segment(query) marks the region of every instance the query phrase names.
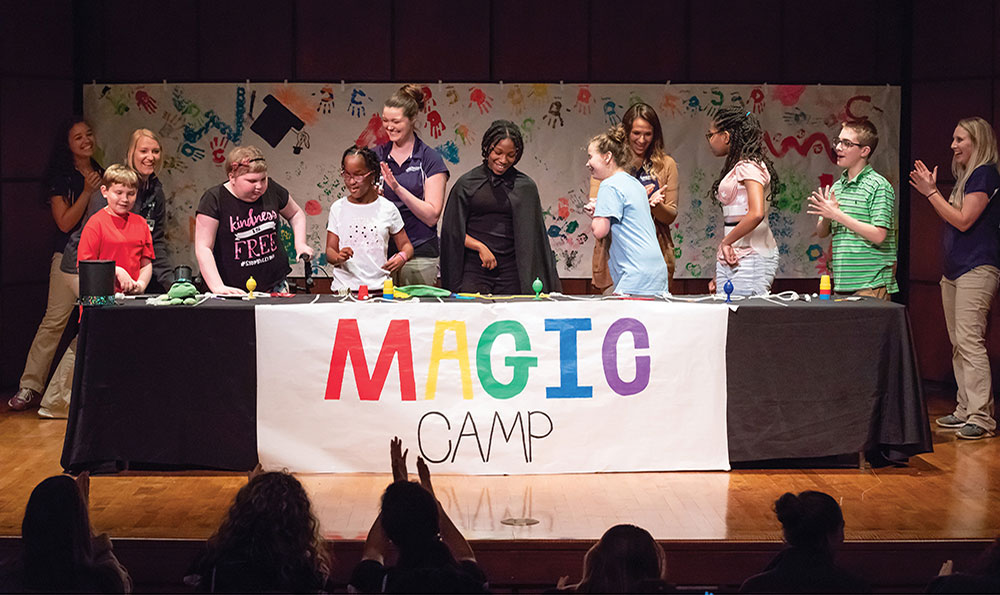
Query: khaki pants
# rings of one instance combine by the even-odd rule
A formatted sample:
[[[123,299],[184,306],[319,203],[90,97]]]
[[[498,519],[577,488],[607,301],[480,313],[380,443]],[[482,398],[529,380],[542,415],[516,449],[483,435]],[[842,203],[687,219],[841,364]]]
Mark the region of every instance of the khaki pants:
[[[857,291],[851,294],[855,296],[872,297],[882,300],[889,301],[892,299],[885,286],[879,286],[881,287],[868,288]]]
[[[59,269],[63,254],[57,251],[52,257],[49,282],[47,307],[30,348],[18,388],[26,388],[42,393],[45,388],[53,358],[67,323],[76,303],[79,291],[78,275],[65,273]]]
[[[953,281],[943,278],[940,282],[943,306],[948,332],[953,348],[953,369],[958,387],[955,417],[993,432],[996,428],[996,421],[993,416],[994,408],[990,364],[986,347],[986,330],[989,311],[1000,282],[1000,270],[993,266],[985,265],[974,268]]]
[[[392,275],[394,286],[404,286],[417,284],[431,286],[436,286],[438,277],[438,258],[414,257],[405,263],[403,267]]]

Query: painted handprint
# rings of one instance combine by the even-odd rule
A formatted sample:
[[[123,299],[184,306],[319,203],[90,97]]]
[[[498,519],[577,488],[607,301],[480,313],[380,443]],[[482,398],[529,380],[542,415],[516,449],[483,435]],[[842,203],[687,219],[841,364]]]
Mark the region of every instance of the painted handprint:
[[[617,113],[617,108],[620,107],[611,99],[606,97],[604,98],[603,110],[606,120],[610,125],[614,126],[620,123],[621,120]]]
[[[363,100],[373,101],[363,90],[356,88],[352,90],[350,102],[348,108],[350,114],[358,118],[363,118],[366,114],[366,109]]]
[[[185,142],[181,145],[180,150],[183,155],[192,159],[192,161],[197,161],[205,157],[205,153],[204,149],[202,149]]]
[[[181,160],[175,155],[169,155],[164,157],[163,162],[163,168],[166,172],[171,174],[184,172],[187,168],[187,163]]]
[[[801,125],[809,121],[809,116],[800,108],[796,107],[794,110],[785,112],[783,115],[783,120],[790,125]]]
[[[446,87],[445,95],[449,100],[449,105],[453,105],[459,101],[459,96],[456,89],[451,84]]]
[[[454,164],[459,164],[459,154],[457,145],[452,141],[448,141],[434,148],[441,156],[444,160]]]
[[[524,119],[520,127],[524,136],[525,140],[529,142],[533,140],[533,134],[534,128],[536,121],[532,118],[529,117]]]
[[[488,96],[481,88],[475,87],[470,88],[469,105],[470,108],[475,104],[479,109],[481,115],[489,112],[492,107],[492,97]]]
[[[325,114],[331,114],[335,105],[334,94],[331,86],[323,86],[319,92],[320,97],[315,111]]]
[[[579,88],[576,99],[575,109],[580,113],[587,116],[590,112],[590,104],[592,101],[592,95],[588,85],[580,85]]]
[[[182,125],[182,117],[178,114],[166,111],[161,113],[164,122],[159,132],[159,136],[164,139],[173,138]]]
[[[531,85],[531,89],[528,95],[538,102],[544,102],[548,97],[548,85],[544,83],[537,83]]]
[[[434,138],[439,138],[445,127],[440,114],[437,110],[432,110],[427,115],[425,127],[429,127],[431,136]]]
[[[547,113],[543,116],[543,120],[550,125],[553,129],[564,126],[564,122],[562,112],[563,107],[561,102],[557,99],[551,103]]]
[[[753,102],[752,111],[754,113],[762,113],[764,108],[765,102],[765,96],[763,92],[760,88],[754,88],[751,92],[750,97]]]
[[[214,137],[210,143],[210,147],[212,155],[212,162],[218,166],[220,166],[226,161],[225,149],[229,141],[227,137]]]
[[[640,103],[646,103],[643,98],[639,96],[637,92],[633,90],[630,94],[628,99],[628,103],[630,107],[633,105]]]
[[[136,103],[139,108],[150,114],[154,114],[157,109],[157,103],[154,98],[149,95],[145,90],[140,89],[136,91],[135,96]]]
[[[457,124],[454,130],[456,137],[465,145],[469,144],[469,142],[474,141],[474,135],[470,129],[464,124]]]
[[[432,97],[432,91],[430,87],[425,85],[421,87],[422,92],[424,97],[424,112],[430,111],[432,107],[436,106],[436,101]]]
[[[662,111],[669,116],[673,117],[680,113],[680,99],[678,96],[668,93],[664,94],[664,95],[660,105]]]
[[[519,115],[523,112],[524,106],[524,94],[520,86],[521,85],[514,85],[508,90],[507,97],[509,102],[513,110],[515,115]]]
[[[367,125],[356,140],[355,145],[359,147],[372,147],[389,141],[388,136],[382,124],[380,114],[374,113],[370,119]]]

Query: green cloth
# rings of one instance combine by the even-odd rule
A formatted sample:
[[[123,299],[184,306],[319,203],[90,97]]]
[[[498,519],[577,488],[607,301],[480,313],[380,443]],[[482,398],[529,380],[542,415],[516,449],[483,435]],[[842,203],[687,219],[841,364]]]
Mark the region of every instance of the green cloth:
[[[845,293],[885,286],[888,293],[897,293],[898,289],[893,270],[897,257],[897,226],[895,216],[895,197],[893,188],[886,178],[876,172],[869,164],[853,179],[849,181],[846,170],[834,184],[832,189],[842,211],[856,220],[887,229],[886,239],[879,245],[873,244],[848,228],[834,221],[830,221],[832,236],[832,255],[828,267],[833,274],[835,292]]]

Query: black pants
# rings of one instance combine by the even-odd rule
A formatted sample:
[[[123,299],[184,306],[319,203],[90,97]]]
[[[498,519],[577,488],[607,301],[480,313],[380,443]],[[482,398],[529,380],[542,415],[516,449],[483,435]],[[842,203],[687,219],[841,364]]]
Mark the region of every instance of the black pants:
[[[466,250],[465,255],[463,276],[461,286],[461,293],[476,293],[502,295],[512,295],[521,293],[516,259],[514,255],[495,255],[498,264],[494,269],[488,270],[482,266],[482,262],[477,252]]]

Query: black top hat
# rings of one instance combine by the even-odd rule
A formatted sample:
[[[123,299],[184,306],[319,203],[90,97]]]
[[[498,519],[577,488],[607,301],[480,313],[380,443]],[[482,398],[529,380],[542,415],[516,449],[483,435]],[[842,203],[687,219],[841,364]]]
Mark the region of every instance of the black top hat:
[[[115,271],[116,265],[114,260],[86,260],[79,262],[79,281],[80,303],[84,305],[94,305],[101,306],[114,304],[115,284]]]
[[[186,265],[179,265],[174,268],[175,283],[193,283],[193,276],[191,267]]]

